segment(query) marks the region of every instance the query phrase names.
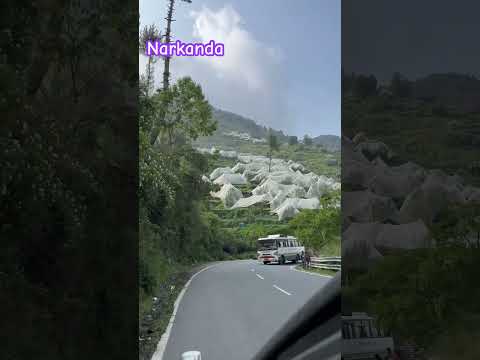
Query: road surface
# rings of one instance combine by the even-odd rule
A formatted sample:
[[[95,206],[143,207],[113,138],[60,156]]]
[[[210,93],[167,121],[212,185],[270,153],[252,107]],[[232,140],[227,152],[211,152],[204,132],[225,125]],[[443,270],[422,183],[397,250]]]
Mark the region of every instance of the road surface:
[[[275,264],[263,265],[254,260],[244,260],[219,263],[199,274],[192,280],[181,301],[170,333],[164,354],[163,360],[180,360],[183,352],[191,350],[201,351],[202,360],[250,360],[255,354],[282,325],[317,291],[331,279],[293,270],[291,264],[279,265]]]

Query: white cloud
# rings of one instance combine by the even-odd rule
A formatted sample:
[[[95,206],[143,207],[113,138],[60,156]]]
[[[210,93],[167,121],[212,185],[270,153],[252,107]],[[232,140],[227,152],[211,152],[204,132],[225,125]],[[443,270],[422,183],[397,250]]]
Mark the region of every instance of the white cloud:
[[[242,26],[242,19],[232,6],[227,6],[216,12],[204,6],[200,12],[192,12],[191,15],[194,20],[193,33],[194,37],[205,43],[211,40],[225,44],[225,53],[224,57],[202,57],[198,59],[209,65],[220,75],[222,79],[228,78],[235,81],[245,83],[249,90],[256,92],[264,92],[268,90],[268,79],[265,71],[264,64],[273,62],[274,55],[271,51],[258,41],[247,31]]]
[[[247,30],[245,22],[240,15],[230,4],[216,11],[204,6],[198,11],[191,11],[190,16],[193,22],[192,35],[195,42],[207,43],[211,40],[223,43],[225,47],[225,55],[221,57],[174,57],[171,63],[172,74],[174,79],[188,75],[201,84],[208,99],[215,106],[241,114],[252,118],[261,124],[284,130],[291,128],[288,123],[287,94],[287,81],[282,69],[284,55],[280,49],[263,43]],[[160,85],[162,68],[159,62],[156,73],[156,82]],[[143,62],[140,66],[144,68]]]

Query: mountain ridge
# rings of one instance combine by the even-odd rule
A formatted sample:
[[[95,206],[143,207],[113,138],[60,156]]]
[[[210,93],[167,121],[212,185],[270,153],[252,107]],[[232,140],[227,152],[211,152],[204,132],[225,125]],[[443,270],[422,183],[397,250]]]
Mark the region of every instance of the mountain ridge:
[[[236,132],[240,134],[243,133],[248,133],[252,138],[259,139],[263,139],[267,138],[269,130],[270,129],[280,142],[288,142],[289,135],[284,133],[282,130],[276,130],[259,124],[252,119],[229,111],[213,107],[212,112],[213,118],[217,120],[218,126],[214,136],[225,136],[226,133]],[[328,134],[311,137],[314,144],[323,146],[328,151],[334,152],[340,150],[340,136]]]

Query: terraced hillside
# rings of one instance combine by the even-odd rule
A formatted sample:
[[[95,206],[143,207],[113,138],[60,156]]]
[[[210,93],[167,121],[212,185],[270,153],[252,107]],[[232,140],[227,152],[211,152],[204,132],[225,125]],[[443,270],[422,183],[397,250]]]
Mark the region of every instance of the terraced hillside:
[[[222,198],[211,197],[208,202],[208,209],[217,216],[220,223],[225,232],[234,233],[237,238],[251,249],[255,248],[255,239],[268,234],[281,233],[295,233],[296,229],[292,225],[297,215],[305,212],[305,218],[318,216],[323,211],[320,207],[322,202],[339,195],[339,170],[338,161],[336,166],[328,165],[324,152],[312,147],[309,155],[311,160],[319,164],[316,168],[320,175],[303,163],[294,162],[291,158],[279,158],[279,154],[286,155],[288,151],[280,151],[273,160],[272,173],[265,172],[265,162],[255,172],[251,172],[246,168],[254,163],[243,163],[238,160],[250,157],[241,155],[237,158],[230,158],[219,154],[231,156],[229,152],[222,151],[212,154],[206,153],[209,163],[210,174],[206,174],[205,181],[211,182],[212,190],[212,195],[219,194],[223,191],[231,191],[236,193],[233,202],[229,202]],[[331,236],[330,243],[321,250],[323,254],[339,255],[340,251],[339,230]],[[324,187],[320,192],[316,187],[317,181],[333,187],[328,191]],[[289,173],[275,172],[280,167],[293,167],[296,171],[291,170]],[[333,169],[333,177],[327,177],[321,171],[326,168]],[[237,184],[237,176],[241,179],[245,174],[246,183]],[[233,185],[229,183],[227,175],[234,176]],[[251,158],[265,160],[260,154]],[[227,171],[225,177],[219,176],[223,171]],[[247,204],[253,198],[253,204]],[[311,243],[316,241],[310,237]],[[290,179],[292,175],[297,178]],[[234,203],[239,199],[239,204]],[[316,152],[317,158],[313,157]]]
[[[267,155],[269,150],[266,140],[269,131],[276,136],[280,144],[280,149],[273,156],[302,163],[311,171],[329,176],[339,178],[340,159],[340,137],[333,135],[328,135],[312,136],[312,145],[308,146],[304,144],[300,143],[293,145],[288,145],[288,136],[281,131],[267,128],[256,123],[255,121],[233,113],[217,109],[214,109],[213,116],[218,125],[216,131],[210,136],[198,138],[193,145],[197,147],[209,148],[214,147],[228,151],[233,150],[242,153],[249,153],[257,155]],[[263,143],[258,140],[263,140]]]

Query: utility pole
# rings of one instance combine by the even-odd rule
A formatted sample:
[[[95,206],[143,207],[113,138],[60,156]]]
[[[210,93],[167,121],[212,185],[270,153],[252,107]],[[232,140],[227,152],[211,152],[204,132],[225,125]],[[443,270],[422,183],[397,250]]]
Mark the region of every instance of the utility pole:
[[[167,20],[167,24],[165,32],[165,41],[167,44],[171,42],[171,23],[174,21],[173,16],[174,10],[175,0],[168,0],[167,16],[165,19]],[[166,56],[164,59],[163,85],[163,91],[168,89],[169,85],[170,71],[169,72],[170,64],[170,57]],[[181,0],[190,4],[192,0]]]
[[[175,0],[169,0],[169,2],[166,20],[167,20],[167,24],[165,34],[165,41],[167,44],[171,42],[171,24],[174,19],[173,20],[174,4]],[[170,57],[166,56],[164,59],[163,85],[163,90],[165,91],[168,89],[169,85],[169,78],[170,74],[169,70],[170,64]]]

